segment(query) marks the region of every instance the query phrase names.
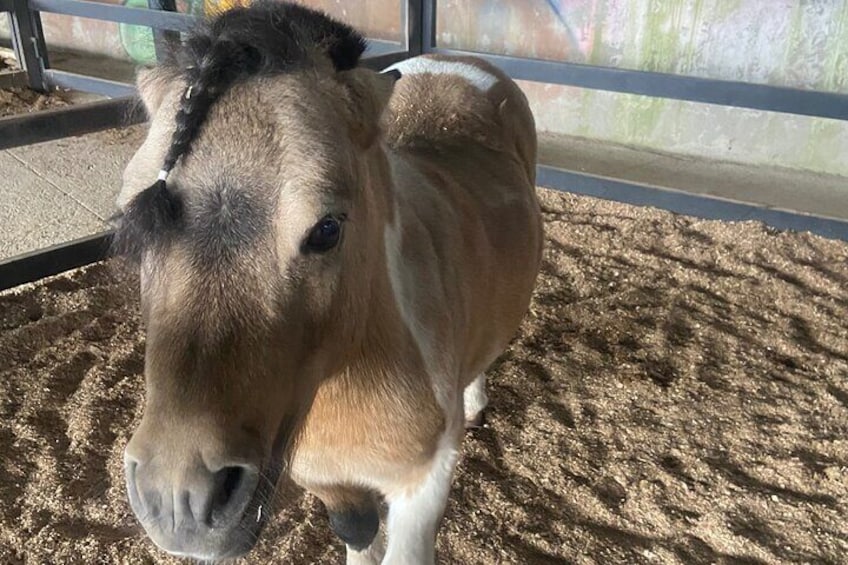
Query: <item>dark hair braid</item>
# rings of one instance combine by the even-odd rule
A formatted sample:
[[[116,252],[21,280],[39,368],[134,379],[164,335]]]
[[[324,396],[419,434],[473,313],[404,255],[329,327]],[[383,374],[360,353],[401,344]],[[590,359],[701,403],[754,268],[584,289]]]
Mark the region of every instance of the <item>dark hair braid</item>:
[[[177,160],[190,152],[192,142],[197,136],[212,106],[221,94],[242,75],[252,74],[261,57],[250,47],[220,37],[210,41],[208,37],[201,37],[189,42],[189,47],[196,52],[203,46],[190,44],[193,43],[209,44],[202,55],[195,60],[194,64],[187,66],[185,73],[187,87],[181,99],[178,111],[175,118],[175,127],[162,169],[163,173],[168,173],[174,166]]]
[[[176,127],[159,178],[163,181],[179,159],[190,152],[192,142],[199,132],[211,107],[220,95],[239,78],[259,74],[269,74],[313,63],[313,52],[324,53],[338,71],[355,67],[366,46],[364,38],[350,27],[334,20],[319,12],[294,4],[260,0],[249,7],[230,10],[211,20],[190,35],[183,48],[177,50],[170,64],[183,72],[188,84],[176,117]]]

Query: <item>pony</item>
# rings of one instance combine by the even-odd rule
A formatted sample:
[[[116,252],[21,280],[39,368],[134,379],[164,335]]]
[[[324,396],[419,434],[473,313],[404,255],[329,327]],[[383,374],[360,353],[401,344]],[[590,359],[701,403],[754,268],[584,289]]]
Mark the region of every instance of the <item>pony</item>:
[[[126,167],[118,202],[120,217],[114,240],[117,252],[133,260],[140,275],[140,299],[145,338],[145,398],[142,418],[125,448],[125,475],[129,504],[150,539],[166,552],[207,561],[243,556],[256,544],[286,481],[314,494],[324,503],[332,530],[346,545],[348,563],[426,564],[435,562],[435,543],[466,426],[479,425],[487,401],[484,370],[505,350],[527,310],[540,265],[543,234],[535,186],[536,137],[533,117],[523,93],[502,71],[474,57],[416,56],[379,73],[358,65],[366,43],[357,31],[319,12],[293,4],[261,1],[207,19],[158,65],[138,71],[137,90],[150,119],[147,137]]]

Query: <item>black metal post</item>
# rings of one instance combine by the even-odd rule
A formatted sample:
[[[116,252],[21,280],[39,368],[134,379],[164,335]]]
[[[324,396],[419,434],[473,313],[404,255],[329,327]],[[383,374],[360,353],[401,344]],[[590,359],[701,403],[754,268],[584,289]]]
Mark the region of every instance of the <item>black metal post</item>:
[[[46,92],[51,88],[44,73],[49,66],[40,15],[38,11],[32,10],[28,0],[11,0],[12,9],[10,13],[11,19],[11,35],[13,47],[19,64],[27,74],[27,81],[30,88],[42,92]]]
[[[402,29],[404,29],[406,35],[404,43],[405,48],[410,57],[419,55],[423,53],[421,27],[422,23],[423,5],[423,0],[407,0],[401,2],[402,12]]]
[[[177,32],[153,29],[154,39],[154,43],[157,60],[162,61],[167,56],[168,45],[178,42],[180,38]],[[176,12],[176,4],[175,0],[148,0],[148,7],[152,10],[157,10],[171,12]]]
[[[427,53],[436,48],[437,8],[437,0],[421,0],[421,24],[419,29],[422,53]]]

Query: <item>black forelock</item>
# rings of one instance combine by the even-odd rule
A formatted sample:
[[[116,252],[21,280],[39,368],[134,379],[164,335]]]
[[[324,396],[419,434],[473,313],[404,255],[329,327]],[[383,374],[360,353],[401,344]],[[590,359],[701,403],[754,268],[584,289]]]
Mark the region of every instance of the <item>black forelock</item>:
[[[141,192],[132,199],[121,215],[115,218],[119,223],[112,244],[112,253],[126,256],[134,261],[139,261],[145,249],[167,244],[178,233],[184,229],[184,204],[179,194],[167,188],[163,181],[157,181],[154,185]]]
[[[185,238],[186,248],[195,265],[209,267],[233,262],[265,233],[270,223],[271,209],[269,202],[258,195],[227,184],[219,183],[197,193],[190,202],[185,202],[181,192],[166,188],[164,182],[159,181],[153,186],[139,193],[126,208],[123,214],[115,218],[119,223],[112,245],[112,251],[138,263],[147,249],[160,250],[178,237]]]
[[[253,76],[270,75],[318,66],[323,56],[338,72],[355,68],[366,47],[365,39],[350,26],[337,21],[318,11],[292,3],[259,0],[248,7],[238,7],[204,21],[188,34],[185,41],[173,47],[163,66],[176,77],[182,77],[187,85],[175,117],[175,127],[162,169],[169,172],[179,159],[190,152],[192,143],[199,133],[212,106],[224,92],[237,82]],[[180,228],[184,213],[182,197],[163,181],[158,181],[134,197],[122,217],[115,240],[115,250],[138,258],[144,247],[168,241]]]
[[[215,59],[227,59],[243,64],[235,73],[247,75],[280,72],[312,64],[316,55],[328,56],[336,70],[347,70],[356,66],[366,47],[365,39],[351,27],[333,19],[321,12],[292,3],[259,0],[247,7],[237,7],[204,21],[188,35],[186,41],[171,52],[168,64],[179,69],[200,69],[221,62]],[[220,43],[226,44],[230,51],[216,53],[214,47]]]

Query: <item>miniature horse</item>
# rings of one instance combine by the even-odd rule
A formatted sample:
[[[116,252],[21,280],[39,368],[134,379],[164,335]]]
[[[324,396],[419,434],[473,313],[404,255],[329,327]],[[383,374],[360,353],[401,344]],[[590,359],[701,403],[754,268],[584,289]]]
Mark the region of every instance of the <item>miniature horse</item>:
[[[138,261],[146,339],[144,416],[125,450],[125,471],[130,505],[152,541],[172,554],[207,560],[231,558],[249,552],[269,516],[277,484],[289,480],[321,498],[334,531],[346,544],[348,563],[433,564],[437,531],[446,504],[465,426],[478,420],[487,401],[484,370],[504,351],[526,312],[540,263],[543,232],[534,188],[536,148],[534,122],[525,97],[505,74],[477,58],[417,57],[378,73],[357,66],[366,43],[354,29],[292,3],[263,3],[226,12],[193,31],[166,62],[139,73],[138,90],[151,119],[148,136],[127,167],[118,204],[122,214],[114,242],[120,252]],[[383,500],[389,507],[381,530],[379,508]]]

